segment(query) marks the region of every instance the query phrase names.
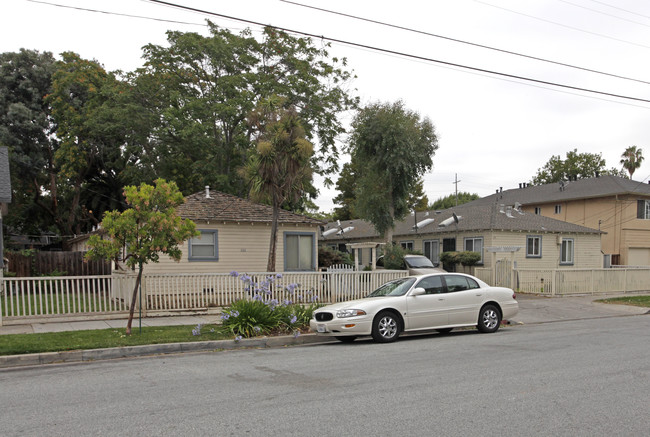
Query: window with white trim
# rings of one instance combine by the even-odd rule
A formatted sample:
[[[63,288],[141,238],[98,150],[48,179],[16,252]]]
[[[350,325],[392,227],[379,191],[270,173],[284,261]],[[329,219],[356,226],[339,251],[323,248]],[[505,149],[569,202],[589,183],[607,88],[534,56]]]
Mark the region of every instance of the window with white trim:
[[[561,246],[561,253],[560,264],[574,264],[574,239],[563,239]]]
[[[535,215],[541,215],[542,211],[542,208],[540,207],[535,207],[534,212]]]
[[[528,235],[526,242],[526,258],[541,258],[542,254],[541,250],[542,244],[542,237],[539,235]]]
[[[288,232],[284,232],[284,271],[311,271],[315,270],[315,233]]]
[[[414,241],[410,240],[411,241],[400,241],[400,244],[403,249],[413,251],[414,249]]]
[[[190,238],[188,245],[188,261],[218,261],[218,230],[203,230],[199,229],[200,234],[199,236]]]
[[[562,209],[562,206],[558,204],[559,205],[555,205],[555,209],[554,210],[555,214],[560,214]]]
[[[464,239],[464,251],[471,251],[479,253],[481,257],[478,264],[483,264],[483,237],[469,237]]]

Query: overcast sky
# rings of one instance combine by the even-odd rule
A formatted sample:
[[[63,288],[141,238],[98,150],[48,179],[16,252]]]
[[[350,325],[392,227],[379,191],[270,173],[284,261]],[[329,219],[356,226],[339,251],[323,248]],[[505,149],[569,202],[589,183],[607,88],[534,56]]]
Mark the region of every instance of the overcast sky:
[[[650,101],[650,61],[650,3],[646,0],[403,0],[399,1],[299,0],[295,2],[472,43],[628,78],[622,79],[504,53],[273,0],[171,0],[176,3],[229,16],[448,63]],[[624,149],[633,145],[643,149],[646,159],[633,178],[647,183],[650,173],[650,103],[546,85],[355,47],[333,42],[330,54],[347,59],[358,78],[351,84],[364,103],[402,99],[407,107],[433,120],[439,137],[439,149],[433,159],[435,168],[425,176],[425,191],[431,202],[454,192],[457,173],[459,190],[487,196],[499,188],[510,189],[530,180],[553,154],[564,158],[568,150],[602,154],[609,168],[618,167]],[[0,52],[16,51],[23,48],[54,52],[73,51],[85,58],[96,59],[108,70],[133,70],[141,65],[141,47],[148,43],[166,45],[165,31],[169,29],[206,34],[205,18],[236,33],[249,26],[259,37],[259,27],[232,20],[167,7],[144,0],[51,0],[43,1],[13,0],[3,2],[0,8]],[[331,211],[336,190],[319,186],[321,194],[317,202],[323,212]],[[94,12],[61,7],[53,4],[98,10]],[[190,25],[151,19],[182,21]]]

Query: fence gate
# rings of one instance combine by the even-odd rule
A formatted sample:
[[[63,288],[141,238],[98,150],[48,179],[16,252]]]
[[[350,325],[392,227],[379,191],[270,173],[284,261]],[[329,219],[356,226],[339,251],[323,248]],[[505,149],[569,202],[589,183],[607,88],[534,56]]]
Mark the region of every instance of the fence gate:
[[[511,283],[512,273],[512,262],[508,259],[504,259],[496,260],[495,271],[495,286],[513,288]]]

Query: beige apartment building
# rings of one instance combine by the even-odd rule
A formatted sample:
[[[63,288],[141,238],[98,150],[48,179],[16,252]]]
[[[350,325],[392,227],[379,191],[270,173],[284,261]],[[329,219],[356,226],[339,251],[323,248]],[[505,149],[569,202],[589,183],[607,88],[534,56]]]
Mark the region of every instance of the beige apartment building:
[[[601,249],[606,265],[650,266],[650,184],[610,175],[536,186],[521,184],[518,189],[499,190],[494,194],[470,203],[470,205],[500,204],[507,205],[520,205],[520,210],[530,213],[600,230]]]

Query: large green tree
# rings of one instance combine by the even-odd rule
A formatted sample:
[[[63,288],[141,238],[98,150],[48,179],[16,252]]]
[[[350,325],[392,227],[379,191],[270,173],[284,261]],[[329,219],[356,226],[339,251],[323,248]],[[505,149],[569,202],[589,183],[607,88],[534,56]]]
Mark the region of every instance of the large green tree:
[[[43,213],[50,207],[51,201],[50,193],[55,189],[56,177],[54,158],[58,143],[54,135],[56,125],[49,106],[43,98],[51,92],[52,76],[55,70],[55,60],[51,53],[23,49],[16,53],[0,53],[0,144],[9,147],[13,196],[12,207],[4,221],[15,232],[32,235],[38,235],[43,231],[54,227],[51,215]]]
[[[59,230],[63,235],[80,234],[98,224],[104,211],[120,204],[122,188],[121,173],[125,165],[121,147],[124,143],[124,135],[119,116],[116,120],[116,104],[113,94],[119,86],[114,74],[106,72],[98,62],[84,59],[72,52],[64,52],[53,76],[52,91],[45,100],[50,105],[53,117],[57,124],[56,135],[60,143],[55,155],[57,181],[51,193],[53,200],[50,211]],[[98,190],[107,185],[111,190],[104,195]]]
[[[106,238],[96,234],[91,236],[88,244],[91,248],[86,256],[91,259],[117,259],[125,252],[122,259],[129,268],[137,268],[137,277],[131,299],[129,316],[125,334],[130,335],[136,302],[144,265],[150,262],[158,262],[161,254],[169,255],[173,259],[179,262],[181,255],[179,244],[198,234],[194,223],[177,215],[176,208],[185,201],[175,183],[159,179],[154,186],[143,184],[139,186],[126,186],[124,195],[129,208],[123,211],[108,211],[100,224]]]
[[[464,192],[459,192],[456,194],[452,194],[438,199],[429,206],[429,209],[438,210],[448,209],[449,208],[466,203],[467,203],[480,198],[478,194],[474,193]]]
[[[270,203],[272,207],[272,220],[267,271],[271,272],[276,270],[276,255],[277,235],[280,209],[285,202],[295,201],[301,197],[305,189],[311,182],[312,170],[310,161],[313,154],[313,146],[305,137],[305,132],[301,124],[298,114],[295,110],[279,109],[271,102],[263,102],[251,117],[260,128],[261,133],[258,139],[256,152],[251,154],[245,166],[239,171],[250,187],[250,197]]]
[[[412,207],[409,203],[409,197],[425,172],[433,167],[432,158],[438,147],[437,138],[433,124],[427,117],[421,118],[419,114],[406,108],[401,100],[393,103],[374,103],[360,110],[355,117],[352,124],[353,129],[349,150],[359,166],[359,173],[356,200],[357,210],[360,216],[373,224],[378,233],[383,234],[386,241],[391,244],[395,220],[403,218]]]
[[[553,155],[545,165],[539,169],[536,175],[532,178],[531,183],[534,185],[539,185],[553,183],[571,179],[595,177],[599,174],[602,175],[611,175],[622,176],[621,172],[614,168],[607,170],[605,160],[600,153],[580,153],[575,149],[566,153],[566,158],[562,159],[559,155]]]
[[[630,178],[632,178],[635,171],[640,167],[642,162],[644,158],[642,154],[642,149],[638,148],[635,146],[629,146],[624,152],[621,156],[620,162],[623,166],[624,169],[628,171]]]
[[[133,87],[134,101],[139,102],[153,117],[146,119],[151,123],[151,132],[146,145],[137,145],[147,151],[137,163],[143,173],[176,180],[184,193],[194,192],[206,185],[234,194],[243,195],[243,184],[237,169],[245,163],[249,151],[253,149],[257,126],[249,124],[249,115],[259,103],[274,96],[281,96],[284,109],[292,108],[299,114],[307,140],[318,145],[311,163],[315,171],[327,175],[338,169],[338,152],[335,141],[344,130],[338,115],[355,105],[356,100],[348,95],[346,86],[352,77],[345,69],[345,62],[330,58],[325,48],[318,48],[308,39],[294,37],[268,27],[259,41],[247,30],[238,35],[209,23],[209,37],[194,33],[168,32],[168,46],[148,45],[144,48],[145,67],[130,75],[129,80]]]

